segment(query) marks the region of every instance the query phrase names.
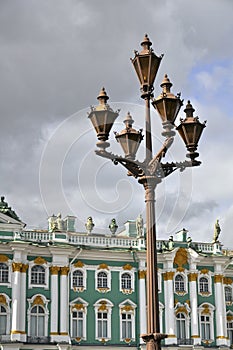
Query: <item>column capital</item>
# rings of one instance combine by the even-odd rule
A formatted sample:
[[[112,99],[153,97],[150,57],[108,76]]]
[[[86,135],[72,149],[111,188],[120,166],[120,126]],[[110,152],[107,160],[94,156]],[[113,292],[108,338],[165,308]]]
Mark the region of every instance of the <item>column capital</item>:
[[[145,279],[146,277],[146,270],[139,270],[138,273],[138,278],[141,279]]]
[[[22,264],[21,268],[21,272],[24,273],[26,273],[29,266],[28,264]]]
[[[67,276],[69,271],[69,267],[67,266],[62,267],[60,268],[61,274],[62,275],[66,275]]]
[[[223,281],[223,275],[219,274],[218,274],[214,276],[214,283],[222,283]]]
[[[15,272],[21,272],[21,269],[23,264],[22,263],[14,262],[12,264],[12,271]]]
[[[168,271],[164,273],[163,272],[164,281],[170,280],[174,280],[173,279],[175,272],[173,271]]]
[[[60,271],[60,267],[58,266],[52,266],[51,265],[50,270],[51,275],[58,275],[59,271]]]
[[[189,272],[188,277],[189,282],[196,282],[197,281],[198,273],[190,273]]]

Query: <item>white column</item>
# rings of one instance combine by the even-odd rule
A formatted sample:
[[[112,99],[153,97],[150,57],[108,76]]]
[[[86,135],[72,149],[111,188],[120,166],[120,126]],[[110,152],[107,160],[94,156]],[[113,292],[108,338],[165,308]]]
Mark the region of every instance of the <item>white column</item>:
[[[193,339],[194,343],[194,345],[199,344],[200,344],[201,340],[199,333],[198,320],[198,309],[197,294],[197,273],[190,273],[189,276],[189,285],[190,297],[191,317],[191,338]]]
[[[217,346],[223,345],[227,345],[226,323],[226,316],[224,298],[224,293],[223,286],[222,281],[223,283],[223,276],[220,274],[218,274],[214,276],[215,288],[215,304],[216,308],[215,312],[216,318],[216,342]]]
[[[20,263],[16,262],[12,263],[12,319],[11,336],[11,340],[14,341],[21,341],[21,330],[20,320],[21,314],[20,316],[21,308],[21,292],[20,294],[21,288],[21,270],[22,264]]]
[[[59,340],[58,325],[58,311],[59,307],[58,302],[58,275],[60,268],[61,267],[56,266],[52,266],[50,267],[51,281],[51,305],[50,324],[50,333],[51,341],[57,341]]]
[[[140,335],[142,334],[146,334],[147,330],[146,327],[147,324],[146,313],[146,272],[145,270],[140,270],[139,273],[139,308],[140,326]],[[141,343],[144,343],[141,338],[140,339]]]
[[[62,341],[62,340],[67,341],[69,340],[68,327],[68,313],[69,309],[68,300],[68,275],[69,267],[65,266],[66,267],[61,267],[60,284],[60,336],[59,340]]]
[[[165,333],[167,334],[167,338],[165,338],[165,344],[167,345],[176,343],[175,326],[174,304],[174,297],[173,282],[174,272],[172,271],[168,271],[163,274],[164,280],[164,289],[165,309]]]
[[[21,337],[21,341],[26,341],[26,331],[25,327],[26,323],[26,274],[28,267],[28,265],[24,264],[22,264],[21,269],[21,282],[20,301],[20,325]]]

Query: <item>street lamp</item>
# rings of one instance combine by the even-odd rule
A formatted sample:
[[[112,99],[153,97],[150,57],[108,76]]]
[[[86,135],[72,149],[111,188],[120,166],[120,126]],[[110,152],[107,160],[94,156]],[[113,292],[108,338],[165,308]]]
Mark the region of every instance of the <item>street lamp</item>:
[[[199,118],[193,116],[194,110],[189,100],[184,111],[186,115],[185,119],[181,119],[180,125],[176,128],[184,142],[188,151],[187,157],[191,159],[180,162],[163,163],[162,159],[173,142],[175,134],[175,121],[183,102],[180,98],[180,94],[175,95],[171,93],[171,88],[172,84],[166,74],[161,85],[162,89],[162,93],[155,99],[153,99],[154,82],[162,57],[156,56],[151,47],[152,44],[146,34],[141,44],[144,49],[139,53],[135,50],[135,57],[131,59],[141,85],[141,96],[145,102],[145,134],[146,152],[144,162],[135,161],[136,153],[143,138],[142,134],[142,130],[137,131],[132,128],[133,122],[132,117],[129,112],[124,121],[126,128],[119,133],[115,134],[116,139],[120,144],[125,155],[124,157],[116,155],[105,150],[110,144],[107,142],[109,134],[115,120],[119,115],[119,111],[114,112],[107,103],[108,97],[105,90],[103,88],[98,96],[99,104],[97,107],[91,107],[91,111],[88,116],[96,130],[98,139],[97,146],[100,149],[95,151],[97,155],[110,159],[116,164],[120,163],[128,170],[128,174],[137,178],[139,183],[143,185],[145,190],[146,214],[147,270],[147,334],[141,335],[146,344],[148,350],[159,350],[161,347],[161,340],[167,336],[160,333],[157,264],[156,237],[155,212],[155,188],[163,179],[178,169],[182,172],[186,167],[198,166],[202,163],[197,158],[199,154],[196,152],[198,143],[206,123],[200,123]],[[153,106],[161,117],[163,129],[162,135],[166,138],[163,145],[157,154],[153,156],[151,132],[150,103],[151,99]]]

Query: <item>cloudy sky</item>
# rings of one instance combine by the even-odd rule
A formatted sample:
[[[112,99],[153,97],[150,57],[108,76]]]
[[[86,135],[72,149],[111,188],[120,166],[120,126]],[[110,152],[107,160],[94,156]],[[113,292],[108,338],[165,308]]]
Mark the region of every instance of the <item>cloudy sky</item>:
[[[140,98],[139,84],[129,58],[134,56],[134,49],[139,50],[144,34],[148,33],[157,55],[165,53],[155,83],[155,96],[159,95],[162,78],[166,72],[173,83],[173,93],[181,92],[185,105],[189,98],[202,122],[207,119],[207,125],[199,145],[201,167],[173,174],[158,186],[156,208],[158,237],[163,239],[185,227],[194,240],[212,241],[215,220],[220,219],[222,244],[233,248],[233,182],[232,134],[233,128],[232,102],[233,98],[233,47],[232,43],[233,29],[233,0],[168,0],[158,1],[126,0],[122,1],[92,0],[85,1],[75,0],[29,0],[13,1],[1,0],[0,5],[0,113],[1,117],[0,140],[1,174],[1,193],[29,228],[47,228],[47,216],[61,212],[63,217],[68,214],[77,216],[77,230],[84,231],[86,218],[91,215],[95,223],[95,232],[106,232],[110,220],[115,217],[121,229],[126,219],[135,219],[140,212],[145,218],[144,191],[134,179],[127,177],[124,169],[94,155],[96,137],[87,115],[90,105],[96,105],[99,91],[104,85],[110,97],[109,103],[115,109],[121,108],[121,112],[113,129],[119,132],[123,127],[122,121],[129,110],[133,116],[136,128],[144,128],[144,113],[143,102]],[[161,147],[161,124],[157,113],[152,110],[154,153]],[[168,155],[170,159],[180,161],[185,159],[185,149],[177,134],[175,143]],[[111,136],[112,149],[117,153],[122,153]],[[144,150],[142,145],[137,158],[143,159]],[[183,107],[178,118],[184,116]]]

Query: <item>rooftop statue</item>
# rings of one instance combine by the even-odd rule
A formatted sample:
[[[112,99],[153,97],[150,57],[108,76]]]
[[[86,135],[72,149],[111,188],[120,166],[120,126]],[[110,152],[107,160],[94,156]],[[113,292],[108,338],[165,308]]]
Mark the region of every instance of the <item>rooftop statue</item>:
[[[219,223],[219,221],[217,218],[214,228],[214,229],[213,243],[215,243],[219,242],[219,237],[221,230]]]
[[[93,221],[92,217],[88,217],[87,221],[85,225],[88,235],[89,234],[91,233],[95,225],[93,222]]]
[[[7,202],[5,202],[5,197],[3,196],[1,197],[0,208],[0,212],[16,220],[20,221],[19,217],[17,215],[14,211],[14,210],[11,209],[11,207],[9,207]]]

